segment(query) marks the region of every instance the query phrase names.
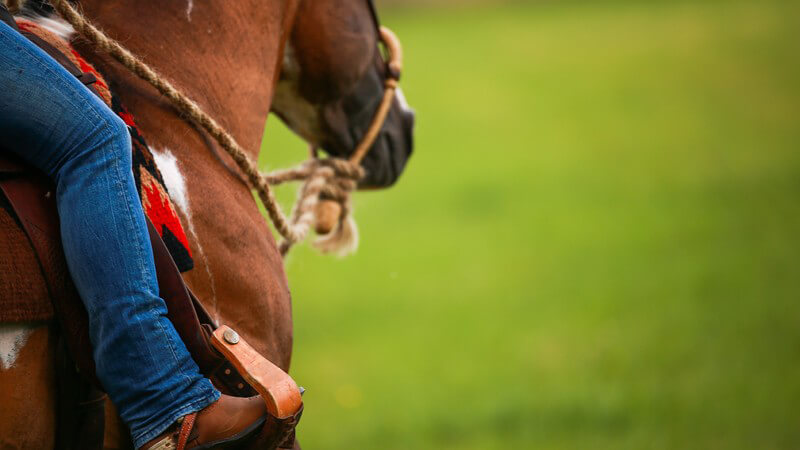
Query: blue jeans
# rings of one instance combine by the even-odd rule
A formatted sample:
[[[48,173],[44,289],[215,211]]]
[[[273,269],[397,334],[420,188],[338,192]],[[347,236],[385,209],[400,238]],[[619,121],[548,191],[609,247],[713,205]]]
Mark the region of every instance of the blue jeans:
[[[0,140],[5,148],[48,174],[55,182],[63,245],[69,269],[89,314],[89,328],[98,376],[131,432],[137,448],[161,433],[180,417],[202,409],[217,400],[220,394],[201,373],[166,315],[166,305],[159,296],[153,257],[142,208],[136,191],[131,165],[131,144],[127,127],[105,104],[50,57],[4,23],[0,22]]]

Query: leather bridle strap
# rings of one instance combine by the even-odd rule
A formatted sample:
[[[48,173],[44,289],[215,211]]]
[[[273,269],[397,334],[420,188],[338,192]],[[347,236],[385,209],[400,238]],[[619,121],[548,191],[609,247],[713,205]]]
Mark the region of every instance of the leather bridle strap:
[[[374,0],[367,0],[367,1],[371,16],[375,25],[376,30],[380,30],[380,20],[377,11],[377,9],[374,3]]]
[[[386,27],[379,26],[379,39],[385,46],[388,54],[389,60],[386,64],[386,78],[384,82],[385,91],[380,104],[367,131],[359,144],[350,156],[349,161],[354,164],[358,165],[372,146],[379,133],[385,121],[392,104],[402,70],[402,48],[399,40],[393,32]],[[370,7],[375,11],[370,0]]]
[[[367,130],[361,140],[348,159],[349,163],[360,170],[360,163],[371,149],[383,126],[393,103],[403,65],[402,56],[402,48],[399,40],[393,32],[386,27],[380,25],[375,6],[372,0],[367,0],[373,21],[377,31],[378,39],[385,47],[388,57],[388,61],[384,61],[385,66],[384,95]],[[349,196],[345,195],[344,199],[335,200],[328,198],[320,198],[318,203],[314,209],[314,214],[316,221],[315,228],[318,234],[327,235],[340,224],[345,222],[348,213],[345,209]],[[285,256],[292,243],[285,239],[280,245],[281,254]],[[312,147],[312,159],[316,159],[316,149]],[[383,59],[383,55],[380,51],[377,55]]]
[[[385,64],[386,68],[386,78],[384,82],[385,91],[381,102],[366,133],[349,158],[350,163],[358,165],[371,148],[385,121],[392,103],[402,70],[402,50],[399,40],[391,30],[381,25],[375,5],[373,0],[367,0],[369,11],[377,32],[378,41],[384,43],[389,59]],[[379,52],[379,57],[383,57]]]

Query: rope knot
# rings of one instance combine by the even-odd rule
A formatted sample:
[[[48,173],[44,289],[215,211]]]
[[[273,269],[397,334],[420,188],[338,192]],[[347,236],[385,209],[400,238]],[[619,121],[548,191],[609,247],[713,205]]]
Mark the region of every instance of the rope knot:
[[[364,177],[365,173],[364,169],[358,164],[345,159],[335,158],[326,158],[328,159],[318,160],[320,164],[333,169],[338,177],[350,179],[357,182]]]
[[[292,245],[304,239],[308,234],[312,226],[321,237],[313,244],[322,251],[344,253],[355,247],[357,235],[351,215],[352,209],[350,194],[357,189],[358,183],[365,175],[364,169],[358,164],[347,160],[336,158],[318,159],[314,158],[303,163],[294,168],[263,174],[261,178],[270,185],[276,185],[291,181],[303,181],[286,227],[286,233],[280,232],[284,238],[279,247],[282,254],[286,254]]]

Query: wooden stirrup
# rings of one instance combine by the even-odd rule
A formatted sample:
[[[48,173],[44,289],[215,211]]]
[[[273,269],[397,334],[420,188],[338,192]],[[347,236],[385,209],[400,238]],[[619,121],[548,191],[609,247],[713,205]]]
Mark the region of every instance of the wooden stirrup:
[[[222,325],[212,334],[211,343],[232,364],[249,384],[261,395],[265,402],[270,415],[278,419],[285,419],[295,416],[302,407],[301,392],[294,380],[285,372],[258,353],[230,327]]]

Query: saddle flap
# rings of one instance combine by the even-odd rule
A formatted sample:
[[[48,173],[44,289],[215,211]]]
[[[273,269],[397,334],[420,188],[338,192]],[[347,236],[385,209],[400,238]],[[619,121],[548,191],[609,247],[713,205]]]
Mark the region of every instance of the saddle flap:
[[[35,252],[60,324],[69,350],[77,366],[83,375],[97,386],[101,385],[95,374],[95,369],[88,332],[88,321],[87,314],[68,272],[66,262],[60,240],[60,229],[53,184],[42,173],[29,168],[23,167],[22,175],[0,180],[0,187],[17,216]]]
[[[4,174],[8,173],[15,174],[25,173],[28,169],[25,164],[18,159],[10,155],[6,152],[0,149],[0,174]]]

